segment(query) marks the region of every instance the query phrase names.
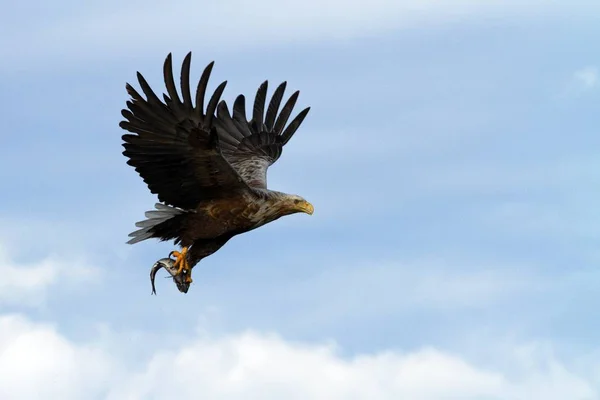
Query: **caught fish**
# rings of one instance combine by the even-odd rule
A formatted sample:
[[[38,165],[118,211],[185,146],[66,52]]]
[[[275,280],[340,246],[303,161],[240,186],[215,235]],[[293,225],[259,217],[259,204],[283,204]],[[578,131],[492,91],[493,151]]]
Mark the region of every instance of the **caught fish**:
[[[189,270],[184,270],[178,274],[178,266],[175,266],[176,260],[170,258],[163,258],[157,261],[153,266],[150,272],[151,283],[152,287],[152,294],[156,294],[155,281],[156,273],[163,267],[171,276],[177,287],[180,292],[185,293],[189,290],[189,287],[192,279],[188,279]]]

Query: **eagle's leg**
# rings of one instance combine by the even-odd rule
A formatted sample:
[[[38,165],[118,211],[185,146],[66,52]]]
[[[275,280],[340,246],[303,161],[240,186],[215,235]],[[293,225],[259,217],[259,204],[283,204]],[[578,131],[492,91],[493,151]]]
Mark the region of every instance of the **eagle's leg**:
[[[169,254],[176,258],[174,266],[178,268],[175,275],[186,274],[186,282],[190,283],[192,282],[191,273],[191,269],[188,262],[187,258],[188,252],[188,248],[189,247],[185,246],[181,248],[181,252],[177,251],[173,251]]]

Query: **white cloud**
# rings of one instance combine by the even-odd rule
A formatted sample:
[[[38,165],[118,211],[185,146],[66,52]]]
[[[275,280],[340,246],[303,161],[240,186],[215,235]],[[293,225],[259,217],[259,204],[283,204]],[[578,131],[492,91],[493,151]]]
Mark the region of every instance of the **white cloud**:
[[[32,263],[20,263],[10,257],[9,251],[0,242],[0,304],[15,304],[31,306],[40,304],[51,287],[59,282],[70,284],[76,284],[93,280],[98,278],[99,270],[89,265],[79,257],[73,256],[51,256]]]
[[[100,349],[89,346],[81,346],[71,342],[59,334],[53,326],[33,323],[23,317],[14,315],[0,316],[0,398],[13,400],[28,399],[91,399],[90,393],[97,395],[107,388],[106,379],[115,373],[116,363],[111,361],[109,355]]]
[[[600,84],[600,77],[598,67],[590,65],[582,68],[574,72],[569,78],[563,90],[555,97],[558,99],[568,99],[591,91],[597,89]]]
[[[145,347],[145,342],[129,340],[129,334],[122,334],[119,344],[80,344],[69,341],[52,326],[31,322],[21,316],[0,316],[0,388],[0,397],[13,400],[28,399],[131,399],[194,399],[199,397],[218,400],[223,399],[380,399],[436,400],[441,399],[510,399],[578,400],[599,398],[598,382],[586,373],[598,366],[597,360],[591,360],[581,371],[572,369],[556,358],[546,346],[513,347],[505,356],[510,360],[508,370],[492,366],[481,367],[458,355],[430,348],[404,352],[392,349],[376,353],[342,357],[334,344],[308,344],[287,341],[276,335],[247,332],[219,337],[202,334],[192,336],[174,350],[150,350],[148,362],[139,362],[136,368],[125,367],[132,363],[124,357],[118,346]]]
[[[581,89],[585,90],[589,90],[597,87],[600,82],[597,68],[593,66],[588,66],[579,70],[574,73],[573,78],[576,83]]]

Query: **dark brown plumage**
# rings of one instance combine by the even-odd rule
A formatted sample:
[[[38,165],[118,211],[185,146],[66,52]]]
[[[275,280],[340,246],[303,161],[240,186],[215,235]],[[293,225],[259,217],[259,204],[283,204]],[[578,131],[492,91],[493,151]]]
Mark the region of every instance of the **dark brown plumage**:
[[[192,99],[189,80],[191,52],[183,60],[180,82],[181,98],[177,91],[173,77],[171,53],[166,58],[163,71],[167,91],[161,102],[140,73],[136,74],[145,99],[129,83],[125,87],[131,98],[122,114],[125,119],[119,126],[133,134],[122,135],[125,156],[160,202],[155,205],[157,210],[146,212],[147,219],[136,224],[140,229],[130,234],[130,244],[153,238],[174,241],[182,246],[182,252],[176,252],[175,275],[187,274],[187,285],[177,285],[185,293],[189,287],[191,270],[201,259],[210,255],[219,249],[233,236],[256,228],[286,215],[298,212],[313,213],[312,205],[300,197],[267,189],[267,168],[281,157],[283,147],[291,138],[307,115],[309,108],[303,109],[286,127],[300,92],[294,92],[279,112],[286,85],[285,81],[277,87],[266,109],[267,80],[259,86],[253,106],[251,121],[246,118],[245,97],[240,94],[235,101],[231,115],[225,101],[219,101],[227,82],[220,83],[210,98],[205,111],[204,104],[208,81],[213,67],[212,61],[205,69],[197,86],[194,105]]]

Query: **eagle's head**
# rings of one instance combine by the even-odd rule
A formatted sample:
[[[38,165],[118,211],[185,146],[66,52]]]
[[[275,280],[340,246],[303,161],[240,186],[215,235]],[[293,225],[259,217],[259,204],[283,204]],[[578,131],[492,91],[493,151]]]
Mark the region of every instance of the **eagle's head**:
[[[276,204],[279,212],[282,215],[287,215],[301,212],[307,214],[312,215],[314,211],[313,205],[300,196],[296,195],[285,194],[279,198]]]

